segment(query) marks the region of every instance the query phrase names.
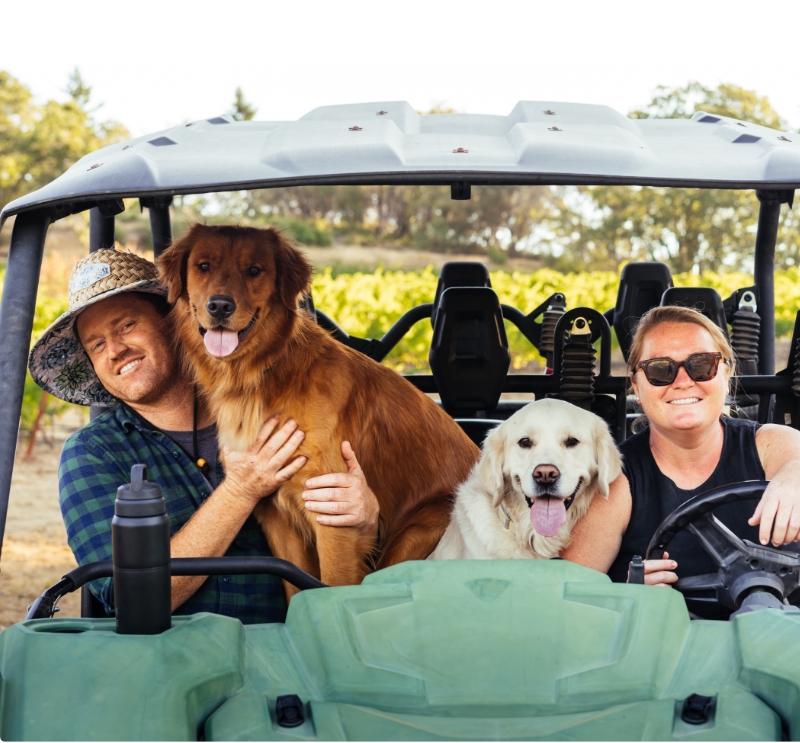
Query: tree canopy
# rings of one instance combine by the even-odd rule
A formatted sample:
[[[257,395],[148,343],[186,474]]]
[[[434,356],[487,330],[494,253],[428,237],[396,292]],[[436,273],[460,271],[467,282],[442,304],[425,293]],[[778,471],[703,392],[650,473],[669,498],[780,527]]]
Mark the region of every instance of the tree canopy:
[[[561,270],[616,269],[626,260],[662,260],[676,272],[724,268],[747,271],[752,261],[759,204],[752,191],[629,187],[561,187],[473,186],[471,200],[451,200],[450,188],[383,186],[290,187],[193,198],[195,217],[279,226],[304,243],[326,245],[335,240],[361,244],[380,243],[450,253],[487,254],[498,262],[518,252],[539,256],[548,265]],[[77,69],[69,76],[65,100],[37,103],[28,87],[8,73],[0,70],[0,201],[5,203],[54,179],[84,154],[129,136],[122,124],[100,119],[91,104],[92,89]],[[695,81],[678,88],[658,86],[648,104],[629,113],[630,118],[683,118],[700,110],[784,130],[788,126],[766,97],[727,82],[712,88]],[[800,265],[800,218],[784,207],[777,251],[778,266]],[[229,112],[235,120],[252,120],[258,111],[237,87]],[[441,102],[424,113],[428,115],[457,113]]]
[[[754,192],[737,190],[617,187],[604,186],[572,189],[572,197],[565,200],[570,205],[555,228],[560,238],[556,251],[546,245],[543,251],[552,264],[568,269],[595,268],[614,269],[624,260],[658,260],[667,262],[675,272],[715,268],[746,269],[752,259],[759,205]],[[698,111],[728,116],[774,128],[786,128],[785,123],[767,99],[752,91],[730,84],[709,88],[696,81],[681,88],[658,87],[649,105],[628,115],[632,118],[685,118]],[[797,247],[798,230],[796,219],[784,217],[777,257],[779,265],[794,265],[798,258]]]
[[[82,156],[105,145],[130,137],[126,128],[117,122],[98,120],[95,116],[96,111],[89,108],[91,90],[76,69],[70,76],[67,89],[68,98],[64,101],[49,100],[41,104],[36,103],[32,93],[26,86],[7,72],[0,70],[0,201],[4,204],[48,183],[67,169]]]

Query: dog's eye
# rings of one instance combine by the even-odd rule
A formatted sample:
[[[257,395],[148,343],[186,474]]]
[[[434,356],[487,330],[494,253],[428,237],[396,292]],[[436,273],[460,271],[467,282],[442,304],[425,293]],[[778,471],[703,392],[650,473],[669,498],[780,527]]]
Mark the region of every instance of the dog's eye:
[[[251,266],[246,273],[250,276],[254,277],[260,274],[261,273],[261,269],[259,267],[255,266]]]
[[[565,446],[568,448],[573,448],[579,444],[580,442],[579,440],[573,437],[568,437],[565,442]]]
[[[527,449],[531,448],[532,444],[531,440],[527,437],[523,437],[518,441],[518,445],[522,448]]]
[[[206,272],[210,271],[210,263],[208,262],[202,262],[197,265],[198,269],[202,272]]]

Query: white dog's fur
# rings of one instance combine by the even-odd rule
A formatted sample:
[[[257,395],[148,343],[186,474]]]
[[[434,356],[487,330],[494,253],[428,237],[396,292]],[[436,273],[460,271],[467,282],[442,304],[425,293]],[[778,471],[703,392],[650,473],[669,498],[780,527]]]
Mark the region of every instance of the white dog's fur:
[[[595,493],[607,498],[610,484],[621,472],[620,457],[604,420],[565,401],[544,399],[526,405],[488,434],[483,446],[483,453],[468,478],[458,489],[450,523],[443,537],[429,559],[524,559],[557,557],[570,541],[570,532],[575,524],[586,512]],[[557,467],[561,475],[550,487],[551,494],[565,502],[574,492],[574,498],[566,513],[566,520],[552,537],[543,536],[534,531],[526,496],[533,501],[543,488],[534,481],[534,468],[545,464]],[[511,520],[506,529],[506,514]]]

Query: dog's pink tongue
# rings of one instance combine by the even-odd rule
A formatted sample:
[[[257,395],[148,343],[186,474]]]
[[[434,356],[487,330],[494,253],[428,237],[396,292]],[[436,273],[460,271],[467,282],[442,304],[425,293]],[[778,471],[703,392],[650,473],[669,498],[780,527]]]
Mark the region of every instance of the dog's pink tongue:
[[[534,499],[530,514],[531,521],[537,533],[542,536],[549,537],[554,536],[566,519],[566,509],[562,499],[550,496],[541,496]]]
[[[218,357],[224,357],[230,355],[237,347],[239,343],[238,333],[236,331],[222,330],[212,330],[208,329],[204,336],[204,340],[205,346],[209,353]]]

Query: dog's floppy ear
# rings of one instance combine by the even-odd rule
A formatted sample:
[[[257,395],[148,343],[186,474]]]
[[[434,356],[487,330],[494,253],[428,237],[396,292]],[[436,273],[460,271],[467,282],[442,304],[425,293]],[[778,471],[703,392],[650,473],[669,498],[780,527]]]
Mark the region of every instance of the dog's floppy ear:
[[[475,467],[475,475],[482,488],[493,496],[493,506],[497,507],[502,500],[504,492],[503,462],[505,443],[505,437],[501,430],[502,426],[498,426],[490,432],[483,442],[481,457]]]
[[[190,251],[194,244],[193,234],[195,230],[195,224],[184,237],[172,244],[156,261],[159,271],[159,277],[162,283],[166,285],[168,289],[167,302],[174,305],[183,292],[186,284],[186,264]]]
[[[606,499],[609,495],[609,485],[621,474],[621,457],[605,422],[598,417],[595,424],[595,453],[598,469],[597,479],[599,493]]]
[[[283,304],[290,310],[296,310],[299,295],[307,291],[312,275],[312,268],[302,253],[295,248],[274,229],[269,229],[274,242],[274,253],[277,275],[276,280],[277,290]]]

